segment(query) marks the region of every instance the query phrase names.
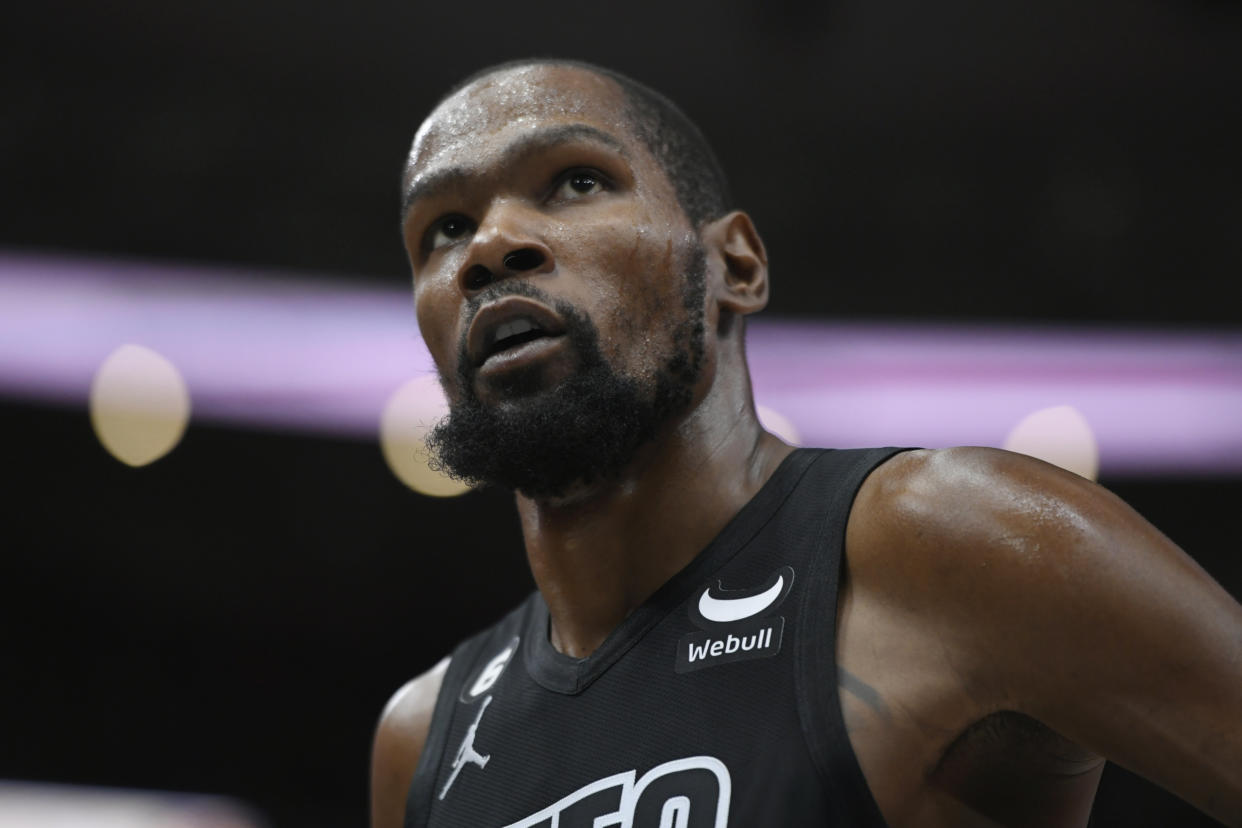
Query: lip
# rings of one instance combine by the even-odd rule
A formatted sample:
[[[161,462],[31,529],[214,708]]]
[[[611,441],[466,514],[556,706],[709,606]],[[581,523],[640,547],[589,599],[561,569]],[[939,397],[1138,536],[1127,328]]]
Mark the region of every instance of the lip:
[[[519,296],[504,297],[486,305],[476,313],[467,332],[467,355],[473,365],[478,368],[492,356],[499,356],[505,353],[491,354],[490,349],[496,330],[505,323],[520,318],[530,318],[550,337],[563,335],[565,328],[564,322],[552,309],[530,298]]]

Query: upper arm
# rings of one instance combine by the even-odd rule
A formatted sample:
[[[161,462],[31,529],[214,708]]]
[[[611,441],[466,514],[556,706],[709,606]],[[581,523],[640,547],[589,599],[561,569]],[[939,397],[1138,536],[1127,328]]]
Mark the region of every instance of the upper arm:
[[[988,449],[960,449],[903,456],[862,490],[847,544],[891,551],[850,560],[853,573],[884,583],[888,598],[931,624],[970,691],[997,709],[1011,709],[1031,715],[1071,739],[1164,786],[1218,818],[1242,826],[1242,607],[1186,554],[1114,495],[1085,479],[1024,456]],[[882,564],[886,573],[865,571]]]
[[[371,828],[401,828],[404,821],[407,794],[427,737],[436,701],[449,661],[446,657],[430,670],[407,683],[392,696],[381,714],[373,744],[371,770]]]

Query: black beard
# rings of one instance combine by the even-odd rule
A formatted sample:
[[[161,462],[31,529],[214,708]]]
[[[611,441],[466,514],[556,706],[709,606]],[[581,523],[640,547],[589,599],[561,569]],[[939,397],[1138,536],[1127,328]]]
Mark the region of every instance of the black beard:
[[[458,364],[458,401],[428,435],[427,445],[440,470],[473,484],[488,483],[507,487],[535,500],[565,496],[574,487],[586,487],[617,478],[641,446],[653,439],[664,424],[688,407],[702,369],[705,335],[703,318],[706,266],[704,250],[695,250],[686,275],[683,296],[685,316],[674,332],[672,351],[656,375],[645,383],[617,372],[606,360],[599,345],[599,332],[591,319],[563,301],[553,301],[526,279],[504,279],[472,300],[471,315],[485,302],[507,295],[528,295],[554,307],[566,324],[565,335],[579,360],[578,371],[553,388],[512,398],[491,406],[482,404],[474,389],[475,369],[461,347]]]

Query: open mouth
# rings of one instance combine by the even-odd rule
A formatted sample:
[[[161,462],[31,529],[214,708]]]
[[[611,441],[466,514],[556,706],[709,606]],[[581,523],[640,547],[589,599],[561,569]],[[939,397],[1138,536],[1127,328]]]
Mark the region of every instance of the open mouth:
[[[485,343],[484,360],[497,354],[517,348],[529,342],[554,335],[547,331],[534,319],[527,317],[520,317],[505,322],[497,326],[494,331],[490,331]]]
[[[467,354],[472,364],[478,368],[493,358],[508,364],[522,361],[522,355],[533,357],[566,333],[564,323],[556,313],[544,304],[525,297],[509,296],[487,305],[476,314],[467,332]]]

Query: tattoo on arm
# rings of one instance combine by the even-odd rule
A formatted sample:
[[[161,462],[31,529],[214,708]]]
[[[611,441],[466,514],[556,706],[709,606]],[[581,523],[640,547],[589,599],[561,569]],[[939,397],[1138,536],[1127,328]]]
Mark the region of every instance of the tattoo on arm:
[[[842,667],[838,664],[838,682],[840,689],[848,692],[868,706],[885,722],[891,721],[891,714],[887,706],[876,689]]]

